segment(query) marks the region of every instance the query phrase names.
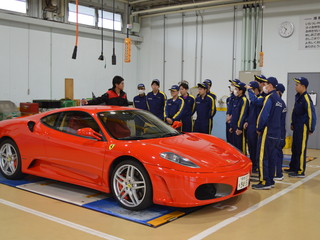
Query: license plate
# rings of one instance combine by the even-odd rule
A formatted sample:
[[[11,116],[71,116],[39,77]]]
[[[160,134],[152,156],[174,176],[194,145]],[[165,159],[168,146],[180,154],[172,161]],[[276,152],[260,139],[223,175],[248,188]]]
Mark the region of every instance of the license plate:
[[[239,177],[238,178],[237,190],[240,190],[247,187],[249,184],[249,174]]]

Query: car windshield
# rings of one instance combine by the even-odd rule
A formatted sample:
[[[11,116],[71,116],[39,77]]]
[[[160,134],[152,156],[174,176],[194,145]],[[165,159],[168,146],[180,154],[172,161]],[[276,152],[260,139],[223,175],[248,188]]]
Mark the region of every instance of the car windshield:
[[[118,110],[120,111],[115,111],[99,112],[98,116],[110,135],[114,138],[122,140],[133,140],[146,139],[166,137],[175,136],[183,133],[181,133],[159,119],[152,114],[146,111],[142,110]]]

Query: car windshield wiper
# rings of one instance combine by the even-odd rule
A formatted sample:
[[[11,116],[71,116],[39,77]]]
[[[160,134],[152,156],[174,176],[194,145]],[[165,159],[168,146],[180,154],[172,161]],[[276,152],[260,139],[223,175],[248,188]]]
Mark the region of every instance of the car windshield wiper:
[[[120,140],[134,140],[147,139],[145,137],[141,136],[135,136],[131,137],[117,138]]]
[[[168,133],[160,135],[159,134],[158,138],[167,137],[180,135],[180,133]]]

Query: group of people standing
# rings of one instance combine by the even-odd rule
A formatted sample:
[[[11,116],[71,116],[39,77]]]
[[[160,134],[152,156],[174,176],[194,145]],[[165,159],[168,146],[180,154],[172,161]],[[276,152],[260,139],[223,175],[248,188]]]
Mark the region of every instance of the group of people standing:
[[[177,85],[173,85],[169,90],[172,98],[167,99],[166,94],[159,90],[160,86],[160,82],[158,79],[154,79],[151,83],[152,91],[146,94],[144,84],[138,84],[138,89],[139,95],[135,96],[133,100],[133,106],[137,108],[149,111],[162,120],[171,125],[176,121],[182,121],[182,131],[187,132],[197,132],[211,134],[212,128],[212,119],[216,112],[216,95],[210,91],[212,83],[211,79],[207,79],[202,83],[198,83],[198,88],[199,94],[195,97],[188,93],[189,87],[188,82],[183,81]],[[195,121],[193,121],[193,116],[196,112],[197,117]]]
[[[286,131],[285,127],[287,110],[285,102],[281,98],[286,88],[274,77],[267,78],[263,75],[255,76],[252,82],[246,84],[237,79],[230,80],[230,96],[227,100],[226,135],[227,141],[247,155],[247,147],[253,167],[252,174],[258,173],[260,183],[252,185],[252,189],[269,189],[273,188],[276,180],[283,180],[283,173],[282,169],[283,157],[282,149],[285,145]],[[184,80],[177,85],[173,85],[170,89],[171,98],[167,99],[166,94],[159,90],[160,82],[157,78],[151,81],[152,92],[145,93],[145,85],[141,83],[137,85],[138,95],[133,98],[133,107],[149,111],[162,120],[171,125],[176,121],[181,121],[183,125],[181,130],[185,132],[197,132],[211,134],[212,128],[212,120],[216,112],[216,95],[210,91],[213,82],[208,78],[202,83],[197,84],[199,94],[195,97],[188,93],[189,86]],[[312,100],[307,92],[308,80],[303,77],[294,79],[296,86],[295,104],[292,112],[291,123],[291,128],[293,132],[292,145],[292,155],[289,169],[285,170],[289,177],[296,177],[301,178],[305,177],[306,161],[306,153],[308,137],[314,132],[316,123],[315,109]],[[113,79],[113,87],[101,96],[91,100],[83,100],[81,104],[86,105],[104,104],[108,105],[129,106],[124,87],[124,79],[116,75]],[[196,120],[193,122],[193,114],[196,114]],[[246,96],[246,91],[248,92],[249,100]]]
[[[273,188],[276,180],[283,180],[282,164],[283,162],[283,154],[282,150],[285,145],[286,130],[285,126],[287,109],[285,104],[281,97],[286,88],[274,77],[267,78],[263,75],[255,76],[255,80],[247,84],[241,82],[238,79],[230,80],[230,96],[227,100],[227,115],[226,119],[227,141],[236,147],[245,154],[247,154],[247,146],[253,168],[252,173],[258,173],[260,183],[252,185],[252,189],[261,189],[265,190]],[[307,88],[309,83],[305,77],[293,79],[296,81],[296,100],[292,115],[291,129],[293,130],[292,157],[290,163],[290,168],[284,171],[289,172],[289,177],[305,177],[306,157],[306,150],[308,135],[312,134],[315,128],[316,122],[315,110],[311,99],[307,92]],[[248,91],[249,101],[244,93]]]

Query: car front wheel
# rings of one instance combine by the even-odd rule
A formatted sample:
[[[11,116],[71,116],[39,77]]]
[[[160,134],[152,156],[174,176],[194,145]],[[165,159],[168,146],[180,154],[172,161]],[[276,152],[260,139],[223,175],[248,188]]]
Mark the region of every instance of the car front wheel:
[[[121,207],[131,210],[141,210],[146,208],[152,204],[152,188],[150,178],[147,172],[143,166],[139,162],[132,160],[126,160],[119,163],[112,172],[111,181],[112,193]]]
[[[0,147],[0,170],[3,176],[8,179],[20,179],[24,177],[26,175],[21,172],[21,159],[19,151],[17,146],[12,140],[8,139],[1,142]]]

